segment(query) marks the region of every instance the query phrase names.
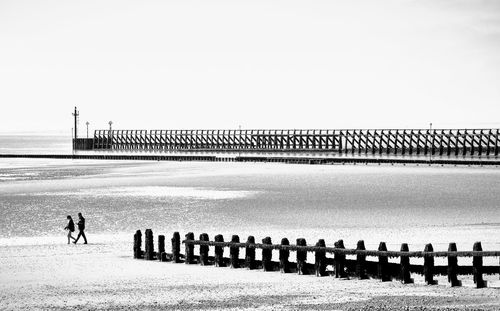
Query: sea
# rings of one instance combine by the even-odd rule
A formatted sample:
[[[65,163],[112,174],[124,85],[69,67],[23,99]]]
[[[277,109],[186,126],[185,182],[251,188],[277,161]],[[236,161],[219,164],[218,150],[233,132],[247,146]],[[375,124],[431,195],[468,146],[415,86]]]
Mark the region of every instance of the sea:
[[[364,240],[368,249],[377,249],[380,242],[385,241],[389,250],[399,250],[401,243],[409,243],[410,250],[423,250],[425,244],[432,243],[435,250],[447,250],[449,242],[456,242],[459,250],[471,250],[474,242],[481,241],[484,250],[500,250],[500,167],[472,166],[382,165],[312,165],[269,163],[118,161],[55,159],[0,158],[0,246],[66,243],[66,216],[71,214],[75,220],[79,211],[87,220],[86,233],[90,241],[98,239],[128,241],[132,249],[132,237],[136,230],[152,229],[155,235],[162,234],[169,239],[175,230],[183,235],[193,231],[196,237],[203,233],[224,235],[226,241],[236,233],[243,242],[251,234],[259,241],[269,235],[275,244],[285,237],[294,243],[297,238],[305,238],[308,244],[315,244],[318,239],[325,239],[327,246],[332,246],[336,240],[343,239],[346,248],[355,248],[358,240]],[[65,136],[0,135],[0,153],[44,153],[63,154],[71,152],[71,139]]]

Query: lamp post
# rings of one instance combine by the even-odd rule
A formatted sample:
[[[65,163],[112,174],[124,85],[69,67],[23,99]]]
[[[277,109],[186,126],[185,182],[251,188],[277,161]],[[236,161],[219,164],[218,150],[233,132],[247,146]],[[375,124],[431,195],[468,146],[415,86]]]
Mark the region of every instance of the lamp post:
[[[108,122],[109,126],[108,141],[109,150],[110,148],[111,150],[112,142],[112,126],[113,122],[111,121]]]
[[[432,159],[432,154],[434,147],[434,139],[431,139],[431,145],[432,143],[431,149],[429,153],[429,163],[431,163]],[[430,130],[429,132],[431,135],[432,129],[432,123],[430,123],[429,126]],[[432,134],[432,138],[434,138],[434,134]]]
[[[86,124],[87,136],[87,140],[88,138],[88,129],[89,123],[87,120]]]
[[[239,140],[238,153],[238,157],[242,156],[241,155],[242,141],[241,125],[239,125]]]

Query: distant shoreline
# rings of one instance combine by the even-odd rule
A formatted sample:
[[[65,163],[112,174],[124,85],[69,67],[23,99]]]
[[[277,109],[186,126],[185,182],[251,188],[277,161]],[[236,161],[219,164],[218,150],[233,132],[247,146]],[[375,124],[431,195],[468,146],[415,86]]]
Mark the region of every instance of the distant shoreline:
[[[0,158],[27,158],[68,159],[111,160],[135,160],[158,161],[193,161],[216,162],[265,162],[295,164],[321,164],[325,165],[332,164],[394,164],[437,165],[453,165],[496,166],[500,165],[500,159],[454,159],[432,158],[425,158],[421,157],[417,158],[385,158],[355,157],[339,157],[297,156],[263,155],[206,154],[149,154],[145,153],[141,154],[111,154],[106,154],[0,154]]]

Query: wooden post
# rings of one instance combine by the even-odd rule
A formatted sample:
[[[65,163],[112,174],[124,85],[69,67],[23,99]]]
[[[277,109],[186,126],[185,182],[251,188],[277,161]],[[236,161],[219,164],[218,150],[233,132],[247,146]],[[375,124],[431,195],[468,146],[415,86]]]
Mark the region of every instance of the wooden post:
[[[134,235],[134,247],[133,249],[134,253],[134,257],[135,259],[139,259],[142,258],[142,252],[141,248],[142,240],[142,235],[141,230],[137,230],[135,234]]]
[[[335,265],[335,277],[338,278],[344,278],[348,276],[345,272],[345,262],[346,256],[345,254],[340,252],[336,252],[334,257]],[[340,249],[345,249],[342,238],[336,242],[334,243],[334,247]]]
[[[306,268],[307,252],[302,250],[297,250],[296,254],[297,258],[297,272],[300,276],[301,275],[307,274]],[[296,245],[299,246],[306,246],[306,240],[303,238],[298,238],[296,241]]]
[[[279,253],[280,267],[280,272],[283,273],[289,273],[289,256],[290,250],[280,249]],[[281,241],[281,245],[289,246],[289,241],[287,238],[283,238]]]
[[[378,268],[378,276],[382,281],[383,282],[387,281],[391,281],[391,277],[389,274],[388,262],[388,258],[387,255],[382,254],[377,257],[379,257]],[[384,242],[380,242],[378,249],[378,251],[384,252],[387,251],[386,243]]]
[[[180,236],[179,232],[174,232],[173,236],[171,240],[172,244],[172,259],[173,263],[179,263],[180,261]]]
[[[262,262],[263,270],[266,271],[272,271],[272,249],[262,249]],[[270,245],[272,244],[271,239],[270,237],[264,237],[266,238],[262,239],[262,244],[266,244]]]
[[[199,260],[199,264],[203,266],[208,265],[209,247],[208,245],[200,245],[199,248],[200,255]],[[202,233],[199,238],[201,242],[202,241],[209,241],[209,237],[207,233]]]
[[[245,250],[246,254],[245,255],[245,265],[248,270],[256,269],[255,268],[255,248],[251,247],[250,246],[250,245],[255,244],[255,239],[253,236],[249,236],[246,243],[247,244]]]
[[[436,285],[437,281],[433,279],[434,261],[434,257],[429,255],[424,255],[424,266],[423,270],[426,283],[429,285]],[[426,244],[425,249],[424,247],[424,252],[433,252],[433,249],[432,244]]]
[[[458,263],[457,256],[455,255],[448,254],[448,269],[447,267],[448,281],[449,281],[451,286],[453,287],[457,286],[461,286],[461,281],[457,279]],[[454,252],[457,252],[457,248],[456,243],[449,243],[448,253]]]
[[[235,246],[231,246],[230,249],[230,268],[239,268],[239,247]],[[238,235],[233,235],[231,241],[233,243],[240,243],[240,240]]]
[[[194,245],[189,243],[185,243],[185,264],[192,264],[194,261]],[[185,235],[186,240],[194,240],[194,233],[192,232],[190,232]]]
[[[153,260],[154,258],[154,248],[153,233],[151,229],[146,229],[145,234],[145,259],[148,260]]]
[[[487,286],[487,282],[483,280],[483,260],[482,256],[473,256],[473,270],[474,284],[475,282],[477,288],[482,288]],[[475,242],[473,246],[473,251],[482,251],[482,249],[481,242]]]
[[[356,275],[357,275],[359,279],[363,280],[364,279],[368,279],[368,277],[366,273],[366,255],[364,254],[357,254],[356,259]],[[357,244],[357,250],[361,250],[362,251],[366,250],[365,245],[363,240],[359,240]]]
[[[325,250],[316,250],[315,253],[315,273],[317,277],[319,277],[327,275],[326,270],[326,254]],[[320,238],[316,244],[316,247],[326,247],[325,240]]]
[[[224,250],[222,246],[215,246],[215,266],[218,267],[223,267],[224,265],[223,254]],[[219,234],[214,237],[214,241],[217,242],[224,242],[224,240],[223,235]]]
[[[165,236],[163,235],[159,235],[158,238],[158,250],[157,257],[159,261],[166,261],[165,244]]]
[[[400,279],[403,284],[410,284],[414,282],[415,281],[411,278],[410,269],[410,258],[407,256],[401,256],[400,260]],[[403,252],[409,252],[409,248],[407,243],[402,243],[400,251]]]

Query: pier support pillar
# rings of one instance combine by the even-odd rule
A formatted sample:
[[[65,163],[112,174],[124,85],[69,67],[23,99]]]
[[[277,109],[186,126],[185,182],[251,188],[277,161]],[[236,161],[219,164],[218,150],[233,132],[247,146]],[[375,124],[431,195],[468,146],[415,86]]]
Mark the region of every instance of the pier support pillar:
[[[194,261],[194,245],[189,243],[186,243],[185,246],[185,264],[192,264]],[[190,232],[185,235],[186,240],[194,240],[194,233],[192,232]]]
[[[245,263],[246,269],[251,270],[255,269],[255,248],[251,247],[252,244],[255,244],[255,240],[254,236],[249,236],[246,243],[245,253],[246,251],[245,258]]]
[[[141,248],[142,242],[142,235],[141,230],[137,230],[135,234],[134,235],[134,245],[133,249],[134,253],[134,257],[135,259],[139,259],[142,258],[142,252]]]
[[[302,250],[297,250],[296,254],[297,258],[297,273],[300,275],[308,274],[305,268],[306,266],[307,256],[307,252]],[[298,238],[296,241],[296,245],[299,246],[306,246],[306,240],[303,238]]]
[[[414,282],[415,281],[411,278],[410,267],[410,258],[407,256],[401,256],[400,261],[400,279],[403,284],[410,284]],[[400,251],[403,252],[409,252],[409,248],[407,243],[402,243]]]
[[[289,265],[289,256],[290,250],[280,249],[279,253],[280,267],[280,272],[283,273],[288,273],[290,272]],[[289,241],[287,238],[283,238],[281,241],[281,245],[287,246],[289,245]]]
[[[368,278],[366,271],[366,255],[364,254],[357,254],[356,257],[356,274],[358,278],[362,280]],[[357,246],[356,250],[358,250],[362,251],[366,250],[365,245],[363,240],[359,240],[357,244]]]
[[[483,260],[482,256],[473,256],[473,270],[474,284],[475,282],[477,288],[482,288],[487,286],[487,282],[483,280]],[[482,251],[482,249],[481,242],[475,242],[473,247],[473,251]]]
[[[209,246],[207,245],[200,245],[199,248],[199,254],[200,252],[199,260],[199,264],[203,266],[208,265],[209,250]],[[200,234],[200,241],[209,241],[209,237],[207,233],[204,233]]]
[[[151,229],[146,229],[145,234],[145,259],[148,260],[153,260],[154,258],[154,248],[153,233]]]
[[[272,249],[262,249],[262,262],[263,270],[266,271],[272,271]],[[262,244],[266,244],[270,245],[273,243],[272,242],[270,237],[264,237],[266,238],[262,239]]]
[[[325,250],[316,250],[315,253],[315,273],[317,277],[319,277],[327,275],[326,270],[326,265],[327,267],[326,260],[326,254]],[[316,247],[326,247],[326,244],[324,239],[319,239],[317,243],[316,242]]]
[[[450,283],[451,287],[461,286],[461,281],[457,279],[458,265],[458,259],[456,255],[448,254],[448,269],[447,267],[448,280]],[[449,252],[457,252],[457,248],[456,243],[449,243],[448,253]]]
[[[383,282],[390,281],[391,281],[391,277],[389,273],[388,262],[388,256],[386,255],[379,255],[378,270],[378,276]],[[387,252],[386,242],[380,242],[378,250],[379,251]]]
[[[179,263],[180,261],[180,236],[179,232],[174,232],[173,236],[171,240],[172,246],[172,259],[173,263]]]
[[[346,256],[344,253],[340,252],[335,252],[334,260],[335,264],[335,277],[338,278],[343,278],[347,277],[347,275],[345,271],[345,262]],[[342,239],[335,242],[334,247],[339,249],[341,250],[345,249],[343,242],[343,240]]]
[[[239,247],[235,246],[231,246],[230,249],[230,268],[239,268]],[[231,241],[233,243],[240,243],[240,239],[238,235],[233,235]]]
[[[157,257],[159,261],[166,261],[165,244],[165,236],[163,235],[159,235],[158,238],[158,250]]]
[[[436,285],[437,281],[433,279],[434,269],[434,257],[430,255],[424,255],[424,266],[423,270],[426,283],[429,285]],[[432,244],[428,244],[427,243],[424,249],[424,252],[433,252],[433,248]]]
[[[225,266],[224,263],[223,255],[224,249],[222,246],[215,246],[215,266],[218,267],[223,267]],[[217,242],[224,242],[224,240],[223,235],[219,234],[214,237],[214,241]]]

